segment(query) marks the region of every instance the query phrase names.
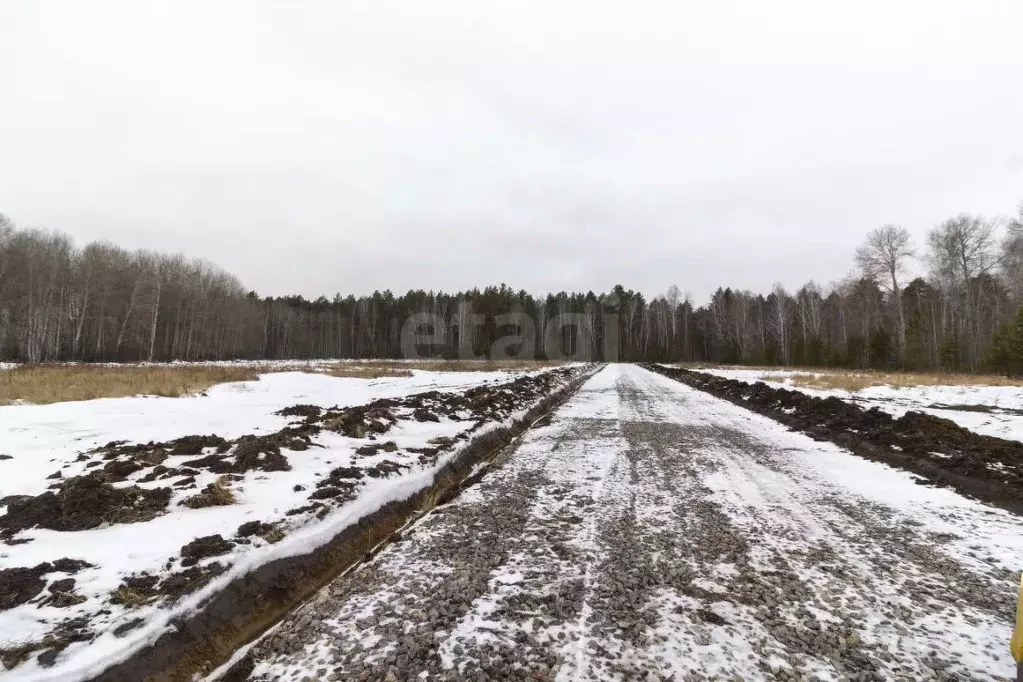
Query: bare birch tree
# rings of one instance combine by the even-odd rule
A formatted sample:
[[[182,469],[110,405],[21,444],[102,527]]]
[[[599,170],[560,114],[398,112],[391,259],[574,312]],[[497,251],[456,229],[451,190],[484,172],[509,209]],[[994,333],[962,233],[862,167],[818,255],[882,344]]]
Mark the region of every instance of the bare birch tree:
[[[895,313],[897,338],[900,358],[905,349],[906,337],[905,318],[902,304],[899,277],[903,272],[907,260],[914,255],[909,232],[905,228],[888,224],[873,230],[868,236],[866,242],[857,249],[855,256],[856,261],[865,276],[871,278],[890,293],[892,307]]]

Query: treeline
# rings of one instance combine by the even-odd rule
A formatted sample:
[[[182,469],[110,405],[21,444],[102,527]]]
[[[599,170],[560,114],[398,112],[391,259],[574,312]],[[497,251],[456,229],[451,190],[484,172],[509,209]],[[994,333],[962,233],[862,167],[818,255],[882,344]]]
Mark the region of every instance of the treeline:
[[[387,291],[359,297],[261,297],[245,288],[234,276],[205,261],[145,251],[131,252],[101,241],[79,249],[62,233],[19,228],[0,214],[0,359],[11,361],[153,361],[218,359],[389,358],[402,357],[402,328],[413,315],[427,313],[443,319],[448,333],[431,350],[444,357],[488,356],[496,340],[514,332],[531,336],[536,356],[544,356],[551,321],[571,319],[574,326],[555,330],[563,353],[583,352],[598,360],[610,348],[620,360],[696,361],[882,368],[1016,371],[1023,366],[1023,326],[1013,324],[1023,301],[1023,205],[1017,218],[1003,221],[963,214],[936,226],[918,251],[904,229],[887,225],[871,232],[856,254],[856,274],[826,287],[810,282],[791,293],[778,284],[767,295],[729,288],[718,289],[706,305],[697,306],[675,286],[651,299],[619,285],[605,294],[562,292],[539,297],[503,285],[450,294],[417,290],[398,296]],[[532,321],[527,325],[507,322],[509,312]],[[912,266],[928,275],[903,281]]]

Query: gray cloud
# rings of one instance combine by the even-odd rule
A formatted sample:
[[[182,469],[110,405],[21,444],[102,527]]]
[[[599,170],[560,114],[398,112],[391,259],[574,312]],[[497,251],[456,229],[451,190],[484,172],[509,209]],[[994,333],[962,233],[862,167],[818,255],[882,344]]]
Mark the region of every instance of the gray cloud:
[[[15,1],[0,7],[0,206],[18,222],[62,229],[81,242],[94,239],[208,257],[263,293],[360,293],[379,288],[459,289],[502,281],[537,292],[560,288],[605,290],[619,281],[653,295],[674,282],[703,300],[719,283],[765,291],[775,281],[836,280],[851,268],[851,252],[866,231],[886,221],[904,224],[920,241],[931,224],[957,212],[1008,213],[1023,196],[1023,53],[1017,48],[1023,9],[1019,2],[864,2],[844,7],[818,2],[472,2],[279,3],[259,0],[151,2]]]

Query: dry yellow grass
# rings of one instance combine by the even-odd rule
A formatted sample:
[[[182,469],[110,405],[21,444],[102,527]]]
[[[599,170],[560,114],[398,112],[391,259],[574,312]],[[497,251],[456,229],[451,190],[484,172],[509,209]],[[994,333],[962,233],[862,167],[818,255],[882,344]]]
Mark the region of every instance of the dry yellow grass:
[[[327,367],[320,372],[333,377],[342,378],[373,379],[411,377],[412,373],[411,369],[403,368],[396,365],[373,365],[361,363],[345,363]]]
[[[546,360],[526,360],[509,359],[505,360],[456,360],[430,361],[407,363],[401,365],[414,369],[435,371],[456,372],[487,371],[528,371],[565,364],[563,362]]]
[[[370,379],[412,376],[412,370],[421,370],[441,372],[506,371],[528,371],[563,364],[552,361],[510,359],[497,361],[486,360],[476,361],[447,360],[433,361],[373,361],[340,363],[328,366],[321,371],[333,377]]]
[[[487,361],[455,361],[410,362],[386,361],[344,362],[317,366],[313,363],[230,365],[205,364],[183,365],[107,365],[59,364],[25,365],[0,371],[0,405],[21,401],[38,404],[145,395],[176,397],[200,393],[217,384],[238,381],[258,380],[260,374],[288,371],[320,372],[336,377],[369,379],[410,377],[413,369],[444,372],[489,371],[524,371],[561,364],[556,362],[523,360]]]
[[[39,404],[141,395],[172,397],[200,393],[219,383],[258,379],[259,374],[272,370],[266,367],[249,366],[183,365],[178,366],[130,365],[109,366],[103,365],[56,365],[28,365],[0,371],[0,405],[20,401]]]
[[[777,382],[785,382],[788,378],[794,387],[827,390],[844,390],[853,392],[874,386],[890,386],[902,388],[920,386],[1023,386],[1023,380],[1015,379],[994,375],[955,374],[947,373],[902,373],[841,371],[831,370],[805,370],[812,373],[787,376],[766,374],[761,377],[762,381]]]

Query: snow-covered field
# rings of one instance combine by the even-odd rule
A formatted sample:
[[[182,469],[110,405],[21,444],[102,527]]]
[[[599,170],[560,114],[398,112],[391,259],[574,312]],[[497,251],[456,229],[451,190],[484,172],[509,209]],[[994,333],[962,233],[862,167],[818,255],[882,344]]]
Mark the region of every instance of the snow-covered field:
[[[216,385],[204,396],[176,398],[135,397],[35,406],[0,406],[0,538],[0,596],[10,600],[0,605],[0,651],[11,670],[0,672],[0,680],[85,680],[157,638],[175,618],[186,614],[233,579],[274,559],[308,553],[365,515],[428,486],[466,438],[510,421],[530,407],[495,401],[483,411],[457,397],[474,387],[498,385],[544,372],[415,372],[411,378],[354,379],[299,372],[266,373],[260,380]],[[84,520],[72,501],[110,494],[108,487],[135,497],[110,512],[121,517]],[[47,528],[33,523],[33,513],[59,509]],[[396,399],[366,414],[348,409],[382,399]],[[340,409],[302,410],[285,417],[276,412],[297,405]],[[225,493],[234,500],[208,506],[211,495]],[[443,392],[411,403],[408,396],[427,391]],[[83,492],[70,483],[88,479],[96,484]],[[20,657],[18,646],[43,642]],[[214,434],[218,439],[174,440]]]
[[[875,386],[856,391],[837,389],[818,389],[793,385],[792,377],[813,376],[814,372],[766,368],[700,368],[702,372],[749,383],[764,381],[765,376],[786,378],[783,382],[765,381],[769,386],[796,390],[819,397],[833,396],[852,401],[865,408],[876,407],[896,417],[902,416],[908,411],[916,411],[951,420],[963,427],[977,433],[1007,439],[1023,441],[1023,387],[973,385],[896,387],[888,386]]]
[[[15,494],[36,494],[43,479],[82,452],[116,440],[135,442],[165,441],[193,434],[217,434],[228,439],[251,433],[270,433],[286,425],[290,419],[274,414],[278,410],[301,403],[347,406],[364,404],[377,399],[401,396],[431,390],[447,391],[462,390],[486,383],[504,381],[519,374],[507,372],[432,372],[415,370],[412,377],[367,379],[336,378],[325,374],[301,372],[277,372],[261,375],[260,380],[219,384],[209,389],[206,396],[113,398],[45,405],[0,405],[0,455],[16,456],[15,466],[7,466],[0,460],[0,497]]]

